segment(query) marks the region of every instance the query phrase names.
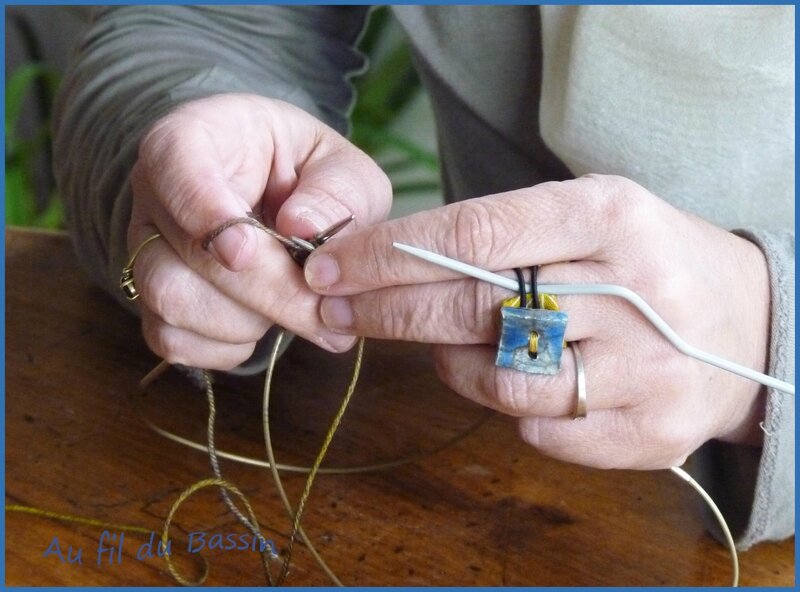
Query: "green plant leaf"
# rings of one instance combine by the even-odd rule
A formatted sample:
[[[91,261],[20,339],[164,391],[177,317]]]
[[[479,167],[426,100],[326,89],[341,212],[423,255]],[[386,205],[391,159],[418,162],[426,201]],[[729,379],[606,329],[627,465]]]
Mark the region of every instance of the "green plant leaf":
[[[45,210],[38,215],[34,222],[35,226],[44,228],[55,229],[63,227],[64,215],[63,204],[61,200],[54,191]]]
[[[365,74],[353,82],[358,96],[351,117],[351,141],[379,161],[393,182],[395,195],[440,190],[438,155],[396,132],[398,119],[408,108],[414,98],[422,91],[420,79],[413,63],[412,54],[409,44],[393,25],[391,14],[386,6],[372,9],[366,29],[359,43],[359,49],[364,52],[369,60],[370,66]]]
[[[37,63],[22,65],[10,76],[6,86],[5,109],[5,117],[6,135],[13,134],[17,124],[24,100],[36,80],[41,77],[52,91],[58,86],[59,77],[53,68]]]
[[[30,226],[35,216],[34,205],[30,180],[24,169],[19,166],[7,167],[5,174],[5,213],[7,225]]]
[[[367,74],[356,85],[358,101],[352,115],[354,122],[362,122],[374,125],[387,125],[396,117],[420,89],[420,83],[412,62],[411,53],[408,44],[404,43],[392,49],[388,56],[371,67]]]
[[[390,14],[387,6],[374,6],[369,13],[369,19],[359,42],[358,47],[360,51],[369,56],[374,56],[376,49],[381,38],[384,34],[390,21]]]
[[[403,153],[416,164],[423,166],[433,171],[439,171],[439,162],[436,154],[397,134],[384,125],[375,125],[363,122],[353,126],[353,137],[359,136],[365,144],[370,145],[373,155],[388,148],[393,148]]]
[[[35,168],[40,161],[40,155],[47,154],[50,148],[51,137],[49,128],[54,96],[61,78],[55,69],[40,62],[35,62],[20,66],[10,75],[6,86],[5,111],[6,182],[5,187],[6,223],[27,226],[42,226],[53,228],[63,225],[63,215],[60,203],[51,199],[43,211],[37,212],[36,190],[34,184]],[[22,111],[28,99],[40,106],[35,116],[41,123],[30,137],[23,138],[19,136],[17,128]]]
[[[440,185],[437,178],[437,180],[426,180],[402,182],[393,184],[393,193],[395,197],[401,196],[407,194],[416,194],[424,192],[434,192],[440,190]]]

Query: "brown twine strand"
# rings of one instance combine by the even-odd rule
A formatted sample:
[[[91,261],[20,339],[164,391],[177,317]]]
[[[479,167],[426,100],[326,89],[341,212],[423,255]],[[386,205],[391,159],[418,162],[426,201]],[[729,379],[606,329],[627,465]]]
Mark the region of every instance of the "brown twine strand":
[[[265,444],[270,469],[284,506],[293,524],[280,574],[277,581],[273,580],[269,564],[271,549],[260,530],[256,516],[246,496],[234,485],[222,478],[215,444],[214,427],[216,412],[211,375],[205,370],[201,371],[209,407],[207,435],[209,458],[215,478],[201,480],[188,487],[173,504],[164,523],[161,544],[166,551],[164,557],[171,575],[181,584],[190,587],[202,585],[208,576],[209,566],[205,558],[200,555],[204,565],[203,575],[196,581],[185,579],[172,561],[168,546],[170,525],[179,507],[196,492],[211,485],[219,487],[227,507],[258,540],[262,564],[268,585],[283,585],[288,575],[295,541],[299,535],[320,566],[337,586],[343,585],[321,557],[301,527],[301,518],[307,503],[315,477],[337,430],[356,387],[363,359],[364,339],[359,340],[352,378],[341,404],[326,434],[322,445],[308,474],[296,513],[292,508],[282,484],[273,450],[269,425],[269,404],[272,376],[285,331],[281,330],[277,336],[267,369],[264,388],[263,421]],[[144,527],[117,524],[16,504],[6,504],[5,511],[25,513],[62,521],[145,534],[152,532]],[[686,472],[676,466],[671,471],[683,479],[702,496],[719,521],[728,542],[733,566],[733,587],[738,586],[739,566],[734,542],[724,518],[711,498]],[[252,216],[228,220],[210,233],[201,245],[207,250],[212,241],[232,225],[244,223],[260,229],[286,246],[295,246],[292,241],[265,226]],[[386,468],[409,462],[421,455],[415,455],[399,461],[349,469],[334,469],[327,472],[347,473]],[[164,372],[169,365],[166,361],[162,361],[140,381],[140,387],[145,388]],[[149,422],[139,410],[140,414],[154,431],[181,443],[191,444]],[[447,445],[457,442],[480,427],[491,416],[490,414],[451,441]],[[229,496],[230,491],[242,501],[249,517],[245,516]],[[236,456],[235,460],[246,461],[253,459]]]
[[[487,421],[497,414],[493,410],[487,410],[480,418],[455,435],[428,449],[415,452],[397,459],[374,463],[365,465],[320,467],[316,473],[330,475],[351,475],[390,469],[426,459],[441,451],[451,447],[467,437],[484,425]],[[137,412],[145,425],[157,434],[179,444],[207,454],[208,450],[207,445],[184,437],[163,428],[147,417],[137,399]],[[270,469],[270,463],[264,460],[216,448],[216,455],[221,458],[246,465]],[[276,467],[280,472],[307,474],[311,471],[311,467],[281,463],[276,463]]]
[[[274,584],[269,562],[273,554],[271,547],[261,532],[260,528],[247,504],[246,497],[244,500],[253,519],[249,520],[234,503],[225,487],[220,487],[221,494],[226,505],[244,527],[249,530],[258,541],[262,566],[266,580],[269,586],[273,586]],[[209,408],[207,429],[208,451],[210,463],[215,476],[218,481],[224,481],[217,456],[215,442],[215,418],[216,414],[215,401],[211,377],[208,371],[203,370],[202,374]]]
[[[261,552],[262,564],[268,585],[282,585],[288,576],[295,541],[299,535],[316,559],[337,586],[343,585],[320,556],[301,527],[301,518],[307,503],[315,477],[337,430],[358,381],[363,355],[364,338],[359,340],[354,371],[346,394],[327,432],[322,445],[309,473],[296,512],[292,508],[286,496],[275,464],[269,429],[268,404],[272,377],[280,345],[286,332],[281,331],[276,340],[266,375],[264,391],[264,422],[265,444],[275,480],[288,514],[293,524],[280,574],[277,581],[273,580],[269,564],[269,557],[263,548]],[[214,442],[215,401],[211,377],[207,371],[202,372],[209,408],[207,435],[209,459],[216,479],[200,481],[185,491],[173,506],[165,525],[164,536],[166,540],[170,520],[177,509],[194,491],[212,484],[220,485],[222,496],[228,508],[236,517],[259,541],[260,547],[264,547],[266,542],[247,498],[237,489],[223,480]],[[228,228],[241,223],[248,224],[260,229],[287,246],[293,245],[291,240],[268,228],[252,216],[228,220],[209,234],[203,242],[203,248],[207,249],[213,240]],[[192,585],[173,566],[169,557],[165,555],[171,573],[183,585]],[[250,517],[245,516],[229,496],[228,491],[235,493],[244,504]],[[152,372],[145,378],[150,382],[152,378]]]
[[[299,535],[314,558],[335,585],[344,586],[319,554],[300,524],[301,517],[308,499],[314,479],[336,432],[357,385],[363,358],[364,338],[359,338],[352,376],[346,393],[326,434],[319,452],[308,475],[298,506],[297,512],[293,511],[281,481],[274,455],[269,424],[269,404],[272,380],[278,354],[285,332],[281,331],[277,337],[271,353],[264,386],[263,419],[265,446],[273,479],[288,515],[294,521],[286,555],[278,581],[278,585],[282,584],[287,576],[295,539]]]
[[[139,534],[150,535],[153,531],[146,527],[114,523],[75,515],[56,512],[36,507],[17,504],[5,504],[5,512],[18,512],[68,523],[80,524],[99,528]],[[196,582],[185,580],[185,585],[201,585],[207,578],[209,571],[209,563],[202,554],[197,553],[203,565],[203,572]],[[173,572],[174,566],[168,561],[173,577],[181,583],[182,574]],[[168,549],[165,540],[162,536],[161,544],[163,549]],[[220,486],[234,487],[222,480]]]
[[[207,250],[213,241],[223,232],[229,228],[238,224],[245,224],[253,226],[264,232],[277,240],[287,247],[295,244],[288,238],[267,227],[251,214],[251,216],[234,218],[228,220],[216,228],[206,236],[202,243],[203,250]]]
[[[285,330],[278,333],[271,355],[264,386],[264,438],[272,474],[286,510],[293,523],[288,545],[278,580],[273,579],[269,562],[272,557],[272,549],[262,534],[254,511],[246,496],[232,483],[222,478],[215,443],[215,425],[216,409],[212,378],[206,370],[202,372],[209,407],[207,437],[209,458],[216,477],[199,481],[184,490],[172,505],[164,524],[161,539],[162,548],[168,550],[169,532],[174,517],[181,505],[199,490],[214,486],[219,487],[226,505],[237,518],[258,540],[262,566],[268,586],[282,585],[288,576],[295,540],[299,537],[325,572],[338,587],[343,585],[322,558],[301,526],[301,519],[311,491],[314,479],[340,424],[346,409],[354,393],[360,372],[363,357],[364,339],[359,340],[353,373],[347,391],[329,428],[313,465],[309,471],[296,513],[292,508],[277,470],[271,439],[268,410],[272,378],[281,344],[285,336]],[[63,521],[150,535],[152,531],[143,527],[111,523],[89,518],[58,513],[34,507],[15,504],[6,504],[6,511],[25,513]],[[174,563],[170,553],[166,551],[163,555],[171,576],[181,585],[191,587],[203,585],[209,575],[210,567],[205,557],[199,555],[203,565],[203,572],[197,580],[190,580],[183,575]],[[140,388],[148,386],[170,366],[163,360],[140,381]],[[230,497],[229,492],[238,497],[244,505],[249,518],[239,509]]]
[[[272,350],[266,373],[263,397],[263,426],[268,465],[286,511],[292,522],[292,528],[278,580],[273,580],[267,555],[262,552],[262,563],[268,585],[282,585],[288,576],[295,542],[299,537],[334,584],[338,586],[343,585],[320,555],[301,525],[301,519],[309,498],[314,481],[355,390],[360,373],[363,358],[364,338],[359,339],[353,372],[347,391],[333,419],[313,464],[307,471],[308,475],[296,511],[292,507],[284,488],[278,470],[281,466],[275,460],[269,424],[269,406],[272,378],[285,331],[281,330],[278,334]],[[183,501],[200,488],[213,484],[227,483],[222,477],[214,438],[215,402],[211,376],[205,369],[202,374],[209,407],[207,438],[209,443],[206,449],[216,479],[201,481],[187,489],[175,503],[165,526],[165,536],[171,517]],[[234,486],[221,486],[221,494],[228,508],[245,527],[252,532],[263,546],[265,541],[248,501]],[[203,242],[203,247],[207,249],[213,240],[227,229],[237,224],[244,223],[260,229],[287,246],[295,246],[292,241],[265,226],[255,218],[251,217],[229,219],[209,234]],[[405,459],[366,467],[354,467],[350,469],[333,469],[326,472],[352,472],[385,468],[410,462],[420,455],[414,455]],[[147,386],[169,366],[163,361],[141,381],[140,386]],[[250,518],[246,517],[229,496],[228,491],[235,493],[244,503]],[[187,581],[167,560],[170,571],[177,580],[185,586]],[[458,441],[484,423],[488,416],[454,439]],[[158,432],[173,439],[178,439],[171,434],[147,422]]]
[[[193,587],[202,585],[208,576],[208,568],[199,580],[193,581],[185,578],[174,564],[168,551],[169,529],[175,514],[181,505],[196,492],[207,487],[216,486],[223,490],[232,492],[240,499],[245,506],[253,524],[258,528],[258,523],[252,508],[246,497],[236,486],[222,479],[213,478],[199,481],[184,490],[173,504],[164,523],[161,541],[162,548],[166,550],[164,558],[171,574],[182,586]],[[267,566],[266,571],[270,573]],[[262,560],[264,555],[262,550]]]

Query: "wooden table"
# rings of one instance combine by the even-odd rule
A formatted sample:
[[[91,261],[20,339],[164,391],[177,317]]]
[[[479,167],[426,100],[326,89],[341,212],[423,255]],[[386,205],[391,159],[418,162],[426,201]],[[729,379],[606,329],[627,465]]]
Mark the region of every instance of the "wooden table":
[[[727,585],[731,579],[728,551],[704,532],[697,495],[669,473],[591,470],[546,459],[519,441],[513,420],[495,415],[474,433],[442,451],[395,469],[352,475],[319,476],[303,521],[309,536],[343,582],[350,585]],[[6,463],[6,502],[121,524],[138,525],[159,533],[170,506],[185,487],[212,474],[205,454],[164,439],[146,426],[136,408],[166,429],[203,442],[207,409],[204,395],[173,369],[142,395],[135,384],[157,361],[141,340],[137,320],[123,313],[110,297],[88,284],[64,235],[7,230]],[[404,457],[436,447],[483,417],[486,411],[460,399],[437,381],[424,346],[368,341],[361,384],[326,460],[328,466],[362,465]],[[173,582],[162,559],[136,557],[146,535],[126,533],[121,555],[96,557],[102,529],[25,514],[6,512],[6,576],[8,585],[169,585]],[[353,355],[334,356],[297,340],[278,364],[271,410],[277,461],[309,465],[345,388]],[[261,427],[261,378],[226,378],[218,380],[218,447],[263,459]],[[222,472],[248,496],[268,536],[282,549],[290,526],[266,469],[222,461]],[[226,534],[246,532],[226,510],[215,488],[197,494],[181,508],[171,535],[176,544],[195,531]],[[762,544],[741,556],[742,585],[794,585],[794,539],[778,544]],[[263,581],[256,552],[215,550],[207,553],[211,585],[260,585]],[[288,583],[295,585],[329,585],[328,579],[299,544]],[[44,555],[56,536],[64,554],[82,548],[82,564],[62,563],[54,553]],[[188,556],[177,545],[173,553],[189,576],[197,573],[197,555]],[[291,500],[297,501],[305,477],[288,473],[284,478]]]

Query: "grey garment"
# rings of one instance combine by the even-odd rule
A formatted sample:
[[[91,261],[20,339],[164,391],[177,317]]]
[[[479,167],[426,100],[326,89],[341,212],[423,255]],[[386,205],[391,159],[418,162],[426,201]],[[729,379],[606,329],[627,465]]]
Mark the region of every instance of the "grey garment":
[[[727,229],[739,228],[794,229],[794,185],[795,7],[786,6],[542,6],[543,78],[540,111],[541,133],[547,144],[576,175],[601,172],[630,178],[673,205]]]
[[[560,50],[554,40],[572,33],[575,47],[596,36],[590,19],[600,11],[605,22],[601,32],[618,40],[623,36],[607,23],[615,20],[606,7],[578,8],[549,7],[548,19],[568,22],[562,29],[544,27],[551,40],[549,62],[564,65],[564,70],[546,81],[551,89],[549,95],[543,90],[540,15],[535,7],[416,6],[394,8],[415,46],[426,86],[430,89],[439,128],[440,148],[449,198],[467,198],[582,174],[580,161],[571,170],[556,157],[541,136],[539,121],[543,93],[552,102],[555,94],[563,110],[591,107],[594,99],[560,88],[576,76],[591,77],[591,65],[605,59],[595,43],[591,57]],[[622,173],[682,207],[709,219],[740,220],[736,213],[757,210],[757,220],[770,230],[749,229],[736,232],[759,246],[767,258],[771,281],[772,317],[768,374],[794,384],[794,234],[783,230],[793,219],[793,201],[785,188],[793,186],[793,139],[790,132],[767,134],[761,125],[755,143],[764,162],[760,170],[749,143],[760,118],[770,118],[769,105],[756,110],[752,120],[743,117],[725,132],[725,149],[692,139],[694,145],[714,162],[730,154],[730,166],[703,171],[703,184],[694,179],[684,184],[702,187],[697,196],[675,181],[696,173],[682,163],[680,175],[663,155],[673,148],[683,163],[693,157],[679,147],[670,148],[657,127],[682,121],[652,121],[647,104],[638,105],[641,129],[609,121],[608,110],[577,113],[589,124],[577,127],[576,118],[560,117],[561,126],[545,121],[561,152],[569,157],[582,151],[591,155],[597,173]],[[783,539],[794,533],[794,397],[769,390],[763,449],[710,441],[693,455],[693,472],[715,495],[729,520],[739,548],[745,549],[760,541]],[[793,129],[791,89],[768,69],[761,73],[752,84],[764,84],[762,91],[780,96],[769,125]],[[654,138],[661,138],[661,169],[647,166],[654,162],[616,153],[607,146],[614,144],[617,133],[628,142],[651,144]],[[773,191],[760,210],[748,192],[761,185],[759,176],[766,176]],[[575,134],[604,132],[605,149],[599,152]],[[731,18],[752,22],[752,15],[711,10],[710,19]],[[766,63],[777,57],[785,61],[771,67],[793,66],[793,53],[761,56]],[[761,19],[778,21],[783,29],[786,15],[760,14]],[[639,14],[636,7],[622,9],[633,26]],[[715,122],[708,131],[693,120],[697,132],[718,132],[722,125]],[[658,101],[681,104],[681,98],[661,94]],[[647,15],[656,22],[674,15],[656,12]],[[641,60],[648,49],[625,48]],[[708,515],[708,526],[720,537],[714,516]],[[614,91],[607,89],[601,94],[613,102]],[[717,191],[716,200],[707,196],[709,185]],[[626,101],[636,104],[636,95],[629,92]],[[728,91],[734,84],[714,81]],[[648,31],[636,30],[636,35],[647,37]],[[656,61],[665,56],[644,56]],[[654,111],[667,111],[656,103]],[[749,108],[746,104],[725,109]],[[686,109],[686,118],[696,116]]]
[[[744,550],[761,541],[785,538],[794,534],[795,507],[795,397],[772,389],[767,389],[767,408],[763,424],[764,440],[753,498],[753,505],[747,525],[736,544]],[[771,333],[768,374],[795,384],[795,329],[794,310],[795,288],[795,238],[793,233],[739,230],[735,232],[758,245],[767,255],[771,287]],[[758,453],[747,447],[722,446],[724,456],[718,468],[721,473],[737,477],[738,485],[746,491],[749,487],[753,473],[739,469],[738,465],[749,467],[747,457],[752,458]],[[726,501],[737,488],[731,487],[727,496],[724,491],[719,491],[719,499]]]
[[[573,178],[572,173],[554,156],[541,139],[538,121],[539,99],[541,88],[541,27],[538,10],[532,6],[398,6],[393,9],[407,32],[414,48],[421,76],[430,95],[436,119],[438,144],[443,170],[445,197],[450,201],[485,195],[530,186],[541,182]]]
[[[763,424],[764,440],[762,449],[746,446],[736,446],[713,441],[706,443],[694,456],[696,478],[712,496],[728,520],[731,530],[737,534],[737,548],[746,549],[761,541],[785,538],[794,535],[795,501],[795,412],[794,396],[767,388],[766,416]],[[795,384],[794,313],[794,293],[795,277],[794,262],[795,242],[793,234],[786,232],[740,231],[735,232],[753,242],[767,254],[772,294],[771,334],[768,375]],[[715,534],[722,535],[710,513],[708,519]]]
[[[96,9],[92,26],[78,47],[75,58],[59,92],[54,119],[54,169],[65,203],[69,225],[79,258],[94,279],[130,310],[135,310],[116,288],[120,273],[128,257],[126,234],[132,203],[128,177],[136,157],[139,140],[150,125],[181,103],[219,93],[246,92],[281,99],[303,108],[343,133],[355,95],[347,79],[364,68],[365,60],[353,47],[367,16],[366,7],[274,6],[124,6]]]
[[[135,159],[137,143],[146,127],[181,102],[221,92],[250,92],[293,102],[343,132],[353,97],[348,78],[363,67],[363,59],[353,47],[368,11],[362,7],[299,7],[259,6],[237,7],[139,6],[104,9],[91,29],[62,88],[55,124],[56,175],[65,197],[77,250],[97,282],[119,297],[116,283],[127,256],[125,237],[131,204],[128,174]],[[438,7],[402,6],[394,10],[411,37],[423,77],[433,99],[448,197],[465,198],[565,178],[572,174],[541,139],[538,117],[542,85],[539,11],[534,7]],[[762,452],[712,442],[697,454],[718,495],[732,512],[731,521],[739,526],[739,546],[785,537],[793,531],[794,481],[793,398],[770,393],[765,426],[769,433]],[[794,317],[793,248],[778,232],[742,233],[762,248],[769,262],[772,294],[770,373],[794,381]],[[715,448],[727,458],[750,458],[750,466],[716,457]]]

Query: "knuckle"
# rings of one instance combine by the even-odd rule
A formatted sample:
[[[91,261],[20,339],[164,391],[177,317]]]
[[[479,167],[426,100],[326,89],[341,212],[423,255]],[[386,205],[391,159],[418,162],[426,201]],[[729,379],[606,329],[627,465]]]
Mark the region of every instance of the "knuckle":
[[[144,332],[145,339],[151,350],[171,364],[182,363],[186,363],[184,346],[183,341],[178,331],[164,323],[157,323],[155,326],[151,324]]]
[[[668,274],[666,272],[656,274],[658,280],[649,282],[650,285],[643,286],[641,293],[650,295],[653,307],[680,335],[684,335],[682,328],[697,327],[697,312],[690,299],[695,289],[690,279],[682,274]]]
[[[353,309],[353,328],[356,333],[371,336],[405,340],[413,336],[414,331],[413,310],[401,295],[397,295],[393,289],[387,289],[350,297],[350,302]]]
[[[597,188],[594,192],[595,197],[593,203],[597,214],[605,225],[611,225],[616,229],[619,223],[624,220],[631,203],[624,184],[617,183],[614,177],[594,176],[588,180]]]
[[[454,316],[454,327],[460,329],[461,338],[467,335],[472,337],[471,342],[490,343],[496,341],[499,331],[497,314],[492,314],[497,307],[497,298],[491,285],[477,280],[471,280],[471,289],[460,289],[456,298],[457,304],[453,305],[447,304],[448,308]]]
[[[252,354],[255,348],[255,342],[239,344],[217,343],[211,355],[196,343],[192,343],[181,330],[160,321],[143,323],[143,332],[146,343],[154,353],[170,363],[205,367],[212,370],[230,370],[248,359]]]
[[[581,177],[581,182],[588,185],[588,193],[592,196],[582,204],[588,208],[587,215],[600,222],[612,244],[621,244],[628,248],[632,239],[640,235],[646,222],[650,221],[648,192],[634,182],[624,177],[612,175],[598,175],[592,174]]]
[[[219,353],[217,360],[208,365],[210,370],[229,371],[241,364],[250,358],[255,350],[256,342],[239,344],[218,349]]]
[[[440,380],[461,394],[455,384],[452,366],[449,362],[449,358],[446,354],[446,346],[439,345],[432,348],[434,369]]]
[[[347,192],[339,194],[346,204],[352,202],[351,196],[367,196],[367,199],[358,200],[360,203],[352,204],[357,208],[362,207],[366,210],[367,218],[364,222],[373,222],[384,219],[388,215],[391,205],[393,190],[392,183],[388,176],[378,165],[373,158],[347,140],[342,139],[342,152],[347,151],[347,159],[353,163],[354,169],[354,174],[348,176],[345,188]],[[357,219],[356,224],[360,223]]]
[[[348,213],[353,213],[358,217],[367,213],[361,210],[369,210],[370,203],[368,199],[357,199],[362,196],[371,198],[379,187],[379,183],[385,175],[369,157],[348,141],[335,134],[324,138],[328,145],[319,157],[319,170],[309,181],[308,178],[304,189],[330,207],[335,208],[331,215],[340,217]],[[356,224],[364,223],[364,220],[357,219]]]
[[[359,264],[358,275],[363,277],[363,286],[371,289],[377,286],[390,286],[395,284],[395,278],[403,276],[406,261],[401,257],[386,257],[383,245],[390,244],[392,239],[391,229],[389,225],[378,225],[369,231],[368,237],[360,251],[364,258]]]
[[[255,318],[252,323],[249,323],[244,326],[244,333],[242,337],[242,342],[256,342],[263,338],[273,325],[273,323],[268,319],[259,315],[255,315]]]
[[[284,324],[288,321],[297,316],[297,303],[303,300],[303,287],[288,282],[287,284],[269,289],[263,291],[259,306],[258,312],[267,324],[274,322],[280,324]],[[319,298],[315,298],[313,302],[316,310],[318,310],[319,304]]]
[[[647,349],[642,352],[642,360],[639,365],[638,372],[643,375],[650,375],[646,378],[658,387],[662,396],[668,396],[672,393],[678,393],[682,391],[687,373],[687,359],[685,355],[677,351],[674,346],[659,335],[647,345]]]
[[[662,314],[663,310],[655,299],[660,292],[662,283],[661,263],[654,261],[643,262],[643,265],[637,269],[632,269],[628,266],[616,266],[614,278],[619,283],[625,286],[645,299],[647,303],[651,305],[658,314]]]
[[[455,303],[449,307],[454,317],[453,326],[458,328],[465,332],[471,332],[481,320],[483,318],[479,303],[483,290],[474,282],[472,286],[472,290],[460,290]]]
[[[379,315],[379,324],[382,335],[396,339],[405,340],[411,337],[413,322],[409,322],[408,313],[398,313],[396,310],[389,314],[383,314]]]
[[[510,240],[509,233],[498,227],[502,225],[502,218],[496,214],[484,200],[473,200],[454,205],[456,213],[453,227],[454,235],[453,244],[437,245],[441,252],[450,252],[456,258],[480,266],[489,265],[492,260],[501,259],[505,250],[502,242]]]
[[[390,212],[393,198],[393,189],[392,184],[388,176],[372,161],[370,161],[373,169],[377,169],[376,174],[372,175],[375,186],[372,191],[373,199],[368,200],[367,204],[370,208],[370,221],[372,223],[384,220],[388,217]]]
[[[382,198],[388,197],[388,201],[390,201],[393,193],[393,189],[391,181],[388,175],[370,158],[370,167],[376,173],[372,176],[376,185],[375,189],[375,193]]]
[[[260,322],[255,324],[233,323],[228,327],[216,327],[217,332],[215,334],[216,338],[221,339],[233,346],[242,346],[256,342],[264,336],[271,325],[267,322],[263,323]]]
[[[339,160],[347,163],[347,171],[338,166],[330,166],[309,180],[305,180],[302,188],[304,199],[308,199],[319,212],[326,212],[332,222],[351,214],[355,215],[354,228],[361,228],[385,219],[391,204],[391,186],[384,187],[382,182],[388,183],[388,179],[374,164],[371,160],[367,161],[367,157],[355,158],[349,152],[347,161],[343,155]]]
[[[143,275],[142,296],[149,308],[168,324],[178,326],[183,321],[186,311],[192,309],[192,304],[189,300],[183,275],[176,270],[167,269],[163,266],[156,265],[149,268]]]
[[[541,422],[536,418],[524,419],[524,418],[519,421],[518,428],[519,434],[524,443],[531,446],[539,451],[543,446],[542,432],[540,429]]]
[[[338,169],[332,169],[329,174],[320,176],[319,181],[319,185],[308,187],[312,192],[319,194],[321,198],[343,205],[348,203],[348,198],[359,190],[357,186],[353,175],[342,175]]]

